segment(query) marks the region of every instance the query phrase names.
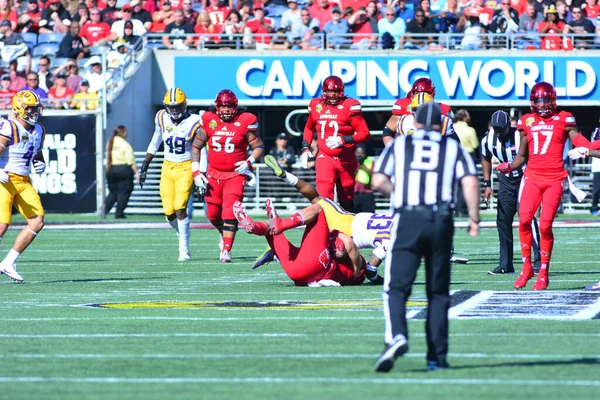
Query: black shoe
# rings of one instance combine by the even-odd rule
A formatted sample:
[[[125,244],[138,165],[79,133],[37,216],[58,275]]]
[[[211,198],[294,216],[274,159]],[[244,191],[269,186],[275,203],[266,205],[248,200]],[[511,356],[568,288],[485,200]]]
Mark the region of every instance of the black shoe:
[[[489,275],[494,275],[509,274],[513,274],[515,273],[514,269],[509,270],[503,267],[498,266],[498,267],[495,268],[489,271],[488,272]]]
[[[383,285],[384,279],[375,271],[367,270],[365,274],[365,276],[369,281],[375,285]]]
[[[430,371],[435,371],[440,370],[447,369],[450,367],[446,362],[440,363],[436,361],[428,361],[427,364],[427,370]]]
[[[393,368],[395,360],[399,357],[405,354],[408,350],[408,344],[407,340],[405,336],[401,334],[398,334],[391,343],[386,345],[383,352],[376,362],[375,367],[375,372],[389,372]]]

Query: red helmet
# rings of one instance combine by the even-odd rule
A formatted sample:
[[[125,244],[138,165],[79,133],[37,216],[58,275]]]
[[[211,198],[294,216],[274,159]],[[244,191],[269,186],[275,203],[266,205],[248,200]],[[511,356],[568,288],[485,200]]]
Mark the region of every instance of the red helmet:
[[[418,79],[414,82],[412,87],[410,91],[407,95],[407,98],[412,98],[415,94],[425,92],[429,94],[433,97],[435,97],[435,87],[431,79],[424,77]]]
[[[322,98],[328,105],[335,106],[342,102],[345,97],[344,92],[344,84],[342,80],[338,76],[331,75],[324,80],[322,86]]]
[[[552,116],[555,112],[557,107],[556,102],[557,95],[554,87],[550,83],[544,82],[539,82],[532,87],[530,95],[530,105],[531,111],[544,118]]]
[[[238,111],[238,100],[234,92],[230,90],[226,89],[220,91],[217,95],[215,101],[216,109],[217,113],[221,119],[226,122],[232,121],[237,115]]]

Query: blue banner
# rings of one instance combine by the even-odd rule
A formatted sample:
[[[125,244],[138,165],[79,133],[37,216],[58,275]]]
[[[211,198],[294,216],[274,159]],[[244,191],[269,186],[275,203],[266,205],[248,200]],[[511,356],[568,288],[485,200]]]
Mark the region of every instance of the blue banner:
[[[303,55],[301,59],[297,53],[248,56],[224,56],[217,54],[174,56],[174,84],[185,91],[192,104],[202,105],[211,103],[218,92],[225,88],[233,90],[239,97],[241,104],[252,105],[306,105],[309,100],[321,94],[320,85],[323,79],[332,74],[340,76],[346,84],[346,94],[361,101],[365,105],[391,105],[397,98],[405,96],[415,79],[425,76],[431,78],[436,87],[436,100],[450,104],[497,105],[499,100],[506,105],[527,105],[530,88],[537,82],[546,81],[555,85],[560,104],[583,105],[597,105],[600,98],[597,73],[600,69],[600,56],[583,52],[569,53],[559,56],[541,53],[524,52],[514,56],[496,56],[490,49],[489,56],[462,53],[457,55],[434,56],[394,55]]]

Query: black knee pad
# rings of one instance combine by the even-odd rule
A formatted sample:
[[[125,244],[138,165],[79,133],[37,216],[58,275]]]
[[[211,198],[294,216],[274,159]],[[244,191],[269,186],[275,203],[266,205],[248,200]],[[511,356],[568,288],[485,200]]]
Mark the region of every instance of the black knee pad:
[[[344,201],[346,202],[340,201],[340,206],[346,210],[347,211],[353,213],[355,209],[353,201]]]
[[[231,220],[225,219],[227,220],[223,220],[222,230],[225,231],[236,232],[238,229],[238,221],[234,219],[235,220]]]

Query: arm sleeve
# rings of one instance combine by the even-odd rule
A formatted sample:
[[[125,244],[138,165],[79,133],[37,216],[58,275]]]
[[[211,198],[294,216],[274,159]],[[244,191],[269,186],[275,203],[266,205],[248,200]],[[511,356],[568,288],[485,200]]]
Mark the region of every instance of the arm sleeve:
[[[162,141],[162,130],[160,125],[162,122],[161,120],[163,111],[159,111],[155,119],[155,130],[151,141],[147,149],[147,153],[152,154],[156,154],[160,145]]]
[[[585,147],[590,149],[591,150],[600,150],[600,141],[591,142],[581,134],[579,133],[573,138],[572,142],[575,147]]]

